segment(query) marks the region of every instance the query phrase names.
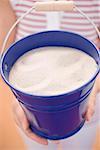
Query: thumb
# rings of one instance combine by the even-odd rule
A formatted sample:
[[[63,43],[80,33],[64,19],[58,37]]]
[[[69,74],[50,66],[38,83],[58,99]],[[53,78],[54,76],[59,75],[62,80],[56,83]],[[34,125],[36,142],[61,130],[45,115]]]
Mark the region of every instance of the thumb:
[[[48,144],[47,140],[40,137],[33,133],[29,127],[29,123],[26,115],[23,109],[18,102],[16,103],[15,101],[14,105],[13,109],[14,108],[13,110],[14,118],[17,124],[23,131],[26,135],[27,136],[31,139],[41,144],[46,145]]]
[[[13,104],[13,110],[12,108],[13,111],[14,119],[16,123],[21,129],[25,129],[29,127],[29,122],[28,121],[25,113],[19,102],[15,101]]]
[[[84,117],[86,120],[86,121],[90,121],[95,111],[94,108],[94,104],[93,106],[92,104],[88,106],[86,111]]]

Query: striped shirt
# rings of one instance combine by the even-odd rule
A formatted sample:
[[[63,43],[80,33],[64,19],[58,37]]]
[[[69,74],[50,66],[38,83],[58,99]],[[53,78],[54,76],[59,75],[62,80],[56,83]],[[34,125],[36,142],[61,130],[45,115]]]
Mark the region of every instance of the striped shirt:
[[[88,20],[76,11],[72,12],[37,12],[33,11],[29,14],[18,24],[17,29],[16,40],[18,40],[30,34],[36,33],[37,32],[46,30],[51,29],[57,29],[74,32],[84,36],[92,41],[97,45],[96,40],[98,37],[98,36],[92,25],[88,22]],[[97,26],[98,27],[100,27],[100,0],[74,0],[76,5],[77,6],[92,19]],[[11,0],[13,7],[18,18],[25,13],[28,9],[32,7],[37,0],[17,0],[12,2],[12,0]],[[43,1],[45,0],[41,0],[39,1]]]

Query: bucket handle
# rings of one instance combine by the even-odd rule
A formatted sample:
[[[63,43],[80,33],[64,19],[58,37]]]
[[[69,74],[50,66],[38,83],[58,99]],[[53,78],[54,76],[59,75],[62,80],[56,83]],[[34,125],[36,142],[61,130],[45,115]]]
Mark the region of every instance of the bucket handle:
[[[2,50],[1,50],[1,58],[3,56],[3,53],[6,46],[7,41],[8,41],[10,35],[14,29],[21,20],[24,19],[25,16],[27,16],[28,14],[34,10],[35,12],[36,6],[38,6],[38,5],[35,5],[31,7],[28,11],[25,12],[20,18],[17,19],[17,21],[12,26],[8,32],[3,43]],[[80,8],[76,6],[73,1],[68,1],[67,4],[70,6],[67,8],[71,10],[76,10],[82,15],[91,23],[94,29],[95,29],[98,35],[99,39],[100,39],[100,32],[95,23],[91,20],[90,17],[89,18],[87,14],[85,14]],[[42,5],[44,3],[44,4],[48,2],[41,2]],[[59,1],[59,4],[62,4],[62,1]],[[72,2],[72,5],[69,5],[69,2]],[[58,3],[58,1],[53,2],[56,4]],[[72,5],[73,5],[73,9],[72,9]],[[58,10],[58,11],[61,11],[61,10]],[[38,3],[37,1],[36,3]],[[71,9],[69,7],[71,7]],[[45,11],[47,11],[46,9]],[[62,8],[63,9],[63,7]],[[64,2],[64,1],[63,1]],[[66,5],[67,6],[67,5]],[[63,10],[62,11],[63,11]]]

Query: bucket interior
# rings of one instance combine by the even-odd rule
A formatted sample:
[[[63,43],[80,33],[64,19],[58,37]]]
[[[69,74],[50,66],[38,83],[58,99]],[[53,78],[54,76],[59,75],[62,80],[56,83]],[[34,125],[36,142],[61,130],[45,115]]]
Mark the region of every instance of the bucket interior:
[[[97,51],[95,46],[89,41],[83,37],[79,35],[70,32],[60,31],[48,31],[46,32],[42,32],[35,34],[29,36],[13,44],[4,55],[2,61],[2,71],[3,75],[8,82],[9,78],[9,73],[13,65],[19,57],[20,57],[25,53],[33,49],[40,48],[40,47],[53,46],[69,47],[77,49],[82,51],[93,57],[98,65],[99,65],[99,56],[98,51]],[[97,71],[98,73],[98,70]]]

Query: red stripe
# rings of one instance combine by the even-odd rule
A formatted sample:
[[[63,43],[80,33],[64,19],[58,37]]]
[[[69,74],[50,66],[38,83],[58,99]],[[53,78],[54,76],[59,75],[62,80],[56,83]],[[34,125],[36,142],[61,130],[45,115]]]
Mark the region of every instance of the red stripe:
[[[89,10],[91,9],[86,10],[82,9],[79,7],[84,13],[90,14],[94,13],[95,14],[99,14],[99,10],[98,9],[96,10]],[[78,11],[71,12],[70,10],[70,12],[66,11],[65,10],[65,14],[69,14],[67,13],[74,14],[79,14]]]
[[[33,31],[29,33],[25,33],[24,31],[20,32],[20,28],[19,31],[16,37],[16,38],[20,39],[18,38],[22,38],[31,34],[35,34],[36,32],[37,31]],[[21,28],[21,30],[22,30],[22,29]],[[22,34],[22,32],[23,32],[23,33]]]
[[[26,26],[24,27],[28,27],[37,28],[44,28],[46,26],[44,25],[35,25],[26,23],[21,23],[21,24]]]
[[[96,10],[84,10],[83,9],[84,13],[90,14],[94,13],[95,14],[99,14],[99,10],[98,9]]]
[[[18,3],[17,2],[16,6],[19,7],[31,8],[31,6],[21,3],[22,4]]]
[[[94,22],[98,25],[96,26],[100,26],[100,20]]]
[[[68,15],[70,16],[63,16],[63,19],[69,19],[78,20],[76,19],[80,20],[83,19],[81,20],[86,20],[86,18],[82,16],[81,18],[81,16],[75,17],[74,15],[72,16]],[[93,19],[92,18],[94,19],[94,16],[93,16],[89,18]],[[98,17],[95,18],[100,19]]]
[[[73,30],[71,31],[75,30],[76,32],[81,31],[86,31],[84,32],[88,31],[91,31],[91,28],[85,28],[79,29],[67,27],[64,27],[63,25],[59,26],[63,29],[69,30]],[[75,27],[74,25],[73,27]]]
[[[91,14],[95,14],[99,15],[99,10],[98,9],[96,10],[87,10],[81,9],[84,13]],[[64,11],[65,14],[78,14],[79,15],[80,14],[77,10],[73,12],[72,11],[68,12],[70,11]]]
[[[95,4],[91,4],[93,3],[91,1],[90,4],[82,4],[84,5],[77,3],[76,2],[76,6],[80,7],[81,8],[85,7],[86,8],[94,7],[92,8],[97,7],[99,7],[100,5],[99,3]],[[81,2],[80,1],[80,3],[81,3]]]
[[[47,21],[44,19],[33,19],[26,17],[24,20],[32,22],[34,22],[41,23],[39,22],[44,23]]]
[[[33,15],[37,16],[45,16],[45,14],[38,13],[34,12],[30,12],[31,15],[35,14]],[[16,10],[17,13],[21,12],[19,13],[25,13],[27,11],[21,10]]]
[[[20,38],[22,38],[26,36],[30,35],[30,33],[29,34],[27,33],[28,34],[22,33],[19,31],[17,36],[15,37],[19,39]],[[33,33],[34,35],[34,30],[31,34],[32,34]]]
[[[88,23],[88,21],[83,23],[83,22],[81,24],[80,20],[82,19],[83,21],[86,20],[85,18],[80,18],[76,17],[70,20],[74,21],[72,22],[68,22],[68,20],[66,19],[70,19],[66,17],[66,18],[64,17],[63,16],[61,23],[61,24],[65,25],[69,24],[67,25],[86,25],[84,26],[88,25],[87,26],[91,23]],[[95,24],[100,25],[100,22],[98,18],[98,20],[95,18],[93,18],[93,22],[94,20]],[[76,22],[77,19],[79,22]]]
[[[84,26],[85,25],[86,26],[91,24],[87,22],[86,23],[80,22],[80,19],[79,22],[73,22],[75,21],[71,22],[65,21],[61,21],[61,24],[66,25],[78,25],[81,26],[79,25]]]
[[[21,38],[25,36],[25,33],[22,34],[19,30],[18,35],[18,37]]]
[[[32,34],[34,30],[38,29],[40,29],[40,30],[45,28],[45,26],[39,27],[41,26],[34,26],[33,30],[31,31],[26,28],[27,29],[23,29],[21,26],[19,30],[22,30],[23,32],[30,33]],[[36,29],[34,29],[34,28],[35,28]]]

